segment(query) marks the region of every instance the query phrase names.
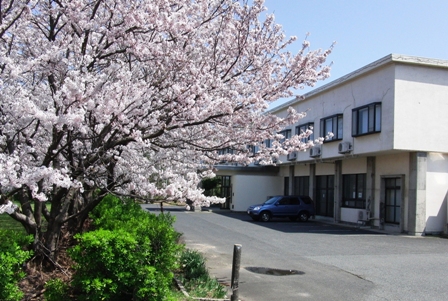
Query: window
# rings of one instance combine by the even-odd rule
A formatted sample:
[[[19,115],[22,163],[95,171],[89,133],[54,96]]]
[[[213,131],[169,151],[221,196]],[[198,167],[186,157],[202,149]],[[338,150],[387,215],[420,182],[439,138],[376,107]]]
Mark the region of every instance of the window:
[[[218,155],[234,154],[233,153],[233,149],[232,149],[228,147],[224,148],[218,150]]]
[[[377,133],[381,131],[381,103],[373,103],[366,106],[360,107],[352,110],[352,136],[357,136],[374,133]]]
[[[264,143],[266,148],[270,148],[271,146],[271,140],[270,139],[266,139],[265,141],[264,139]]]
[[[341,114],[331,116],[327,117],[320,120],[320,135],[321,137],[325,137],[329,132],[333,133],[333,137],[332,137],[325,141],[329,141],[342,140],[343,138],[343,115]]]
[[[248,145],[247,147],[250,154],[253,155],[257,154],[259,151],[259,146],[252,145]]]
[[[401,193],[402,179],[400,178],[388,178],[384,179],[385,187],[385,223],[392,223],[399,224],[401,220],[401,213],[402,191]]]
[[[291,131],[289,128],[288,130],[284,130],[280,132],[279,133],[279,134],[284,136],[285,137],[281,139],[280,142],[281,143],[283,143],[286,139],[290,139],[291,137]]]
[[[309,195],[309,176],[296,176],[298,177],[294,177],[294,181],[293,192],[294,195]]]
[[[313,130],[314,124],[315,123],[305,123],[307,124],[303,124],[296,127],[296,131],[295,134],[298,135],[299,135],[305,132],[310,129]],[[311,134],[311,135],[305,138],[303,138],[300,140],[304,143],[306,143],[310,140],[313,141],[314,139],[314,133]]]
[[[282,194],[287,195],[291,194],[289,192],[289,177],[284,177],[284,193]]]
[[[350,175],[343,175],[343,207],[352,208],[360,208],[365,209],[366,199],[365,195],[366,193],[366,174],[352,174]]]
[[[287,197],[284,197],[282,198],[278,201],[279,206],[280,205],[290,205],[291,203],[291,198]]]
[[[316,214],[318,215],[332,217],[334,216],[334,175],[323,175],[321,176],[316,176],[315,181],[316,179],[316,192],[315,196]]]

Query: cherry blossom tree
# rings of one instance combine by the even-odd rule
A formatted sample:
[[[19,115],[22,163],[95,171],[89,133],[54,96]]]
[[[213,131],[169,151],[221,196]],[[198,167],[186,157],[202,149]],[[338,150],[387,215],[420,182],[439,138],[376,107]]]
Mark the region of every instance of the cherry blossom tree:
[[[287,48],[296,38],[286,38],[280,26],[276,24],[273,15],[263,16],[266,10],[262,0],[45,0],[0,0],[0,190],[3,209],[35,236],[35,249],[49,258],[56,258],[58,241],[63,229],[70,235],[80,230],[90,211],[109,193],[140,199],[192,200],[203,205],[221,200],[204,196],[198,186],[201,179],[213,176],[213,166],[222,159],[246,164],[258,159],[269,165],[272,157],[306,147],[296,136],[282,145],[279,130],[295,122],[304,115],[291,109],[286,116],[280,117],[267,113],[268,104],[278,99],[292,96],[292,89],[309,86],[329,76],[329,68],[325,62],[331,50],[311,50],[307,39],[297,54],[288,53]],[[247,145],[258,145],[260,152],[254,157],[250,156]],[[217,150],[231,148],[232,154],[221,155]],[[262,140],[273,140],[270,147],[263,146]],[[12,200],[20,202],[19,208],[13,208]],[[48,223],[46,232],[41,229],[44,220]]]

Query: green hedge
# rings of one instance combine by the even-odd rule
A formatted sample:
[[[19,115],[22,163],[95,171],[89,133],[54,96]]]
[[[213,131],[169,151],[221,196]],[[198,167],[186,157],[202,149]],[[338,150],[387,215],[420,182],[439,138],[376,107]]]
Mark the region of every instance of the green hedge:
[[[32,236],[27,236],[22,232],[0,229],[0,300],[5,301],[16,301],[21,300],[24,294],[23,294],[18,286],[18,282],[25,276],[22,266],[32,255],[32,251],[25,250],[24,247],[30,244],[33,240]]]
[[[92,213],[92,217],[97,230],[77,235],[78,244],[68,252],[76,262],[76,271],[73,284],[81,293],[81,300],[165,300],[169,299],[171,285],[173,278],[173,271],[178,268],[178,258],[183,246],[177,243],[179,235],[173,228],[174,217],[168,214],[153,215],[143,211],[140,206],[129,200],[122,200],[108,195]]]

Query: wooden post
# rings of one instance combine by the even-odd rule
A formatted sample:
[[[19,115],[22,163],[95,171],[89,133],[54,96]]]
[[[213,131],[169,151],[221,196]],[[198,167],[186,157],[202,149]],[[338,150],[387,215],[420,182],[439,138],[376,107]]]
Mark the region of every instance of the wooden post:
[[[239,294],[238,290],[239,286],[239,273],[241,258],[241,253],[242,245],[238,244],[235,244],[234,246],[233,263],[232,267],[231,284],[231,288],[232,292],[231,301],[238,301]]]

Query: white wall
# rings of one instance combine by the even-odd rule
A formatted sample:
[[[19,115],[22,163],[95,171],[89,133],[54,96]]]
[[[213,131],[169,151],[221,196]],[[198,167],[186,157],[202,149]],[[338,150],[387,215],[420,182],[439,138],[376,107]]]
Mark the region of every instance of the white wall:
[[[310,174],[310,165],[308,164],[304,165],[295,165],[294,170],[294,176],[309,176]]]
[[[427,164],[426,191],[426,224],[425,233],[437,233],[446,232],[447,218],[448,181],[448,154],[432,153],[428,153]]]
[[[355,158],[344,160],[342,163],[342,174],[351,174],[366,173],[367,169],[367,161],[366,157],[361,157],[363,158]]]
[[[232,177],[232,190],[233,192],[231,208],[232,211],[245,211],[250,205],[259,204],[265,202],[269,196],[282,194],[283,188],[283,178],[281,177],[270,176],[240,175],[236,175]]]
[[[294,109],[300,112],[306,112],[306,116],[294,125],[287,127],[292,129],[291,133],[295,134],[295,126],[311,122],[314,122],[314,137],[317,138],[320,134],[320,119],[337,114],[343,114],[343,137],[342,141],[351,143],[354,147],[354,151],[349,155],[358,155],[393,149],[393,142],[394,132],[393,128],[394,114],[394,65],[392,64],[364,74],[361,76],[336,86],[331,89],[305,95],[305,99],[298,101],[292,105]],[[375,102],[382,102],[382,129],[380,133],[352,138],[352,109],[360,107]],[[338,153],[338,145],[340,141],[324,143],[321,147],[321,157],[317,159],[309,158],[309,151],[305,152],[299,152],[297,161],[308,161],[317,162],[321,159],[332,158],[340,158],[345,156]],[[284,108],[276,113],[283,116],[288,108]],[[281,158],[282,162],[285,162],[285,158]]]
[[[420,66],[408,65],[398,65],[396,68],[396,85],[394,141],[394,149],[440,152],[448,153],[448,135],[444,134],[448,131],[448,123],[447,119],[448,107],[447,94],[448,96],[448,73],[446,69],[439,69]]]

